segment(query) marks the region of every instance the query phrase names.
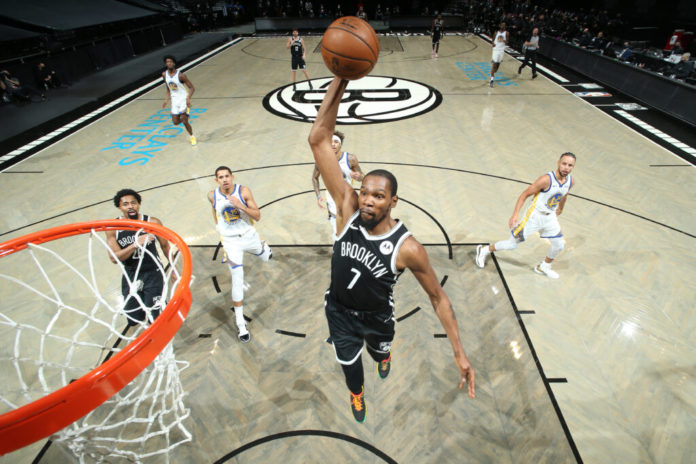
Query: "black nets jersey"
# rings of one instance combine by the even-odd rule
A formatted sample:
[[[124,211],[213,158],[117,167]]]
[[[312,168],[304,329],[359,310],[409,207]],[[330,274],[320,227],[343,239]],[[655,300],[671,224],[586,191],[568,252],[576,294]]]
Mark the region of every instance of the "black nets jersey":
[[[294,57],[301,58],[303,53],[302,52],[302,39],[298,37],[297,39],[291,39],[291,48],[290,46],[291,56]]]
[[[394,311],[393,288],[401,273],[396,268],[396,258],[403,242],[411,234],[400,220],[388,233],[373,237],[361,226],[357,222],[359,211],[355,211],[334,243],[331,265],[331,283],[328,294],[332,301],[349,310],[361,312],[373,312]]]
[[[435,20],[433,24],[433,33],[439,35],[441,34],[443,25],[442,21],[438,20]]]
[[[121,262],[127,271],[133,272],[138,268],[138,263],[142,260],[140,271],[152,271],[158,268],[157,262],[161,264],[155,242],[155,239],[145,247],[151,254],[144,252],[139,248],[128,258]],[[116,239],[121,250],[131,245],[136,240],[136,231],[128,230],[116,230]],[[149,216],[142,215],[141,221],[149,221]],[[144,231],[139,234],[142,235]]]

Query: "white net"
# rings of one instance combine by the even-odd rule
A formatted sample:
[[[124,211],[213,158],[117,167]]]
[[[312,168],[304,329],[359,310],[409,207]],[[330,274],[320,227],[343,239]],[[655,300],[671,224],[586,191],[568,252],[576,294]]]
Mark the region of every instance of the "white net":
[[[158,313],[158,306],[148,307],[141,297],[145,272],[139,268],[127,271],[117,258],[115,266],[109,258],[115,258],[102,233],[93,232],[64,238],[39,245],[31,244],[24,250],[0,258],[0,366],[0,415],[48,395],[88,373],[122,350],[143,332]],[[66,445],[81,462],[110,462],[116,457],[138,462],[157,455],[167,463],[171,449],[192,439],[184,424],[190,413],[183,403],[185,392],[180,381],[180,373],[189,364],[175,359],[172,342],[131,382],[100,406],[52,436],[53,442]],[[161,278],[162,291],[159,300],[164,303],[176,287],[181,277],[179,256],[171,249],[167,268],[158,263],[155,273]],[[134,298],[148,320],[138,321],[125,316],[123,288],[127,294],[125,299]],[[154,257],[144,245],[139,245],[136,252]],[[141,230],[136,233],[135,239],[145,232]]]

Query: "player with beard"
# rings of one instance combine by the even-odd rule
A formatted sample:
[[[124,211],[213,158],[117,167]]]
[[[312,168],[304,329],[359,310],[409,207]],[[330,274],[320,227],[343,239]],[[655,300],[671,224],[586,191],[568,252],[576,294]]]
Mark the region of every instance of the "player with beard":
[[[130,230],[106,231],[107,243],[113,252],[108,254],[112,262],[117,263],[116,259],[120,260],[126,272],[122,279],[122,293],[124,300],[124,311],[127,317],[129,326],[141,323],[151,323],[160,313],[164,302],[163,297],[164,278],[160,270],[164,268],[160,260],[155,243],[155,237],[159,242],[163,254],[169,258],[170,244],[165,238],[146,233],[142,233]],[[142,198],[136,191],[129,189],[122,189],[117,192],[113,199],[115,205],[123,214],[119,219],[139,220],[161,225],[161,221],[157,218],[139,213]],[[129,279],[135,289],[140,301],[131,292],[131,285]]]
[[[569,191],[575,184],[575,180],[570,174],[575,165],[576,157],[573,153],[567,152],[561,155],[555,171],[551,171],[539,177],[536,181],[523,191],[518,198],[512,215],[509,220],[508,225],[511,230],[511,236],[506,240],[497,242],[488,246],[478,245],[475,261],[478,267],[484,268],[486,258],[491,252],[516,249],[518,244],[534,233],[538,231],[541,237],[549,240],[550,248],[544,260],[533,269],[536,273],[548,276],[553,279],[558,279],[559,275],[551,268],[551,264],[564,248],[563,235],[557,217],[562,213]],[[524,215],[522,221],[518,221],[518,215],[526,200],[529,196],[534,196]]]
[[[397,181],[389,171],[379,169],[370,172],[364,177],[358,194],[346,183],[331,143],[340,101],[348,81],[334,78],[326,93],[309,136],[309,141],[316,163],[327,189],[337,205],[336,218],[338,237],[334,243],[331,264],[331,284],[325,296],[325,312],[337,361],[341,364],[350,393],[352,413],[358,422],[365,421],[364,375],[361,355],[365,342],[369,354],[376,361],[379,378],[386,379],[391,369],[391,347],[395,327],[393,289],[400,274],[409,268],[427,294],[451,344],[459,374],[459,389],[468,382],[468,395],[473,398],[475,391],[474,369],[469,362],[460,341],[457,320],[449,299],[439,283],[423,246],[413,238],[402,222],[391,217],[391,209],[397,205]]]

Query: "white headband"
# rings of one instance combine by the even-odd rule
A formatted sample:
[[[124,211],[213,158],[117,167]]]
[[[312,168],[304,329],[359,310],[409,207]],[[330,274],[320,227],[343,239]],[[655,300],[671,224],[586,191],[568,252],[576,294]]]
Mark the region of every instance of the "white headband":
[[[332,137],[332,141],[334,141],[338,143],[339,145],[343,145],[342,144],[341,138],[336,135],[333,135]]]

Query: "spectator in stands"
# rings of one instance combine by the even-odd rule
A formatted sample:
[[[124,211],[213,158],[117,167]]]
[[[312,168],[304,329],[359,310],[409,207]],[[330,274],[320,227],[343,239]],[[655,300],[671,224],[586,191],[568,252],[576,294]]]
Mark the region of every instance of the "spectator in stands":
[[[58,88],[62,86],[62,82],[56,74],[54,70],[47,67],[44,62],[39,62],[34,69],[34,75],[36,84],[39,89],[47,90],[51,88]]]
[[[587,48],[595,50],[602,52],[604,51],[607,45],[607,41],[604,37],[603,31],[599,31],[596,37],[592,38],[591,42]]]
[[[340,4],[337,4],[336,8],[335,15],[336,18],[344,16],[342,9]]]
[[[671,51],[672,56],[673,55],[677,55],[681,56],[684,52],[680,41],[676,41],[674,46]]]
[[[671,76],[672,78],[681,79],[683,80],[690,76],[694,71],[694,62],[690,62],[690,53],[687,52],[682,54],[680,62],[673,67]]]
[[[583,48],[588,48],[590,45],[592,41],[592,37],[589,31],[589,28],[584,28],[583,31],[582,35],[579,42],[579,46]]]
[[[0,77],[3,82],[5,89],[4,88],[5,94],[9,99],[16,98],[23,101],[31,101],[31,96],[34,95],[38,96],[42,101],[46,100],[45,94],[41,92],[34,87],[29,85],[21,85],[19,79],[13,77],[7,70],[2,70],[0,73]]]
[[[624,48],[620,53],[617,58],[621,61],[627,62],[631,60],[632,50],[630,44],[627,40],[624,44]]]

